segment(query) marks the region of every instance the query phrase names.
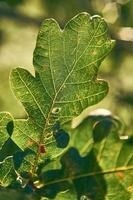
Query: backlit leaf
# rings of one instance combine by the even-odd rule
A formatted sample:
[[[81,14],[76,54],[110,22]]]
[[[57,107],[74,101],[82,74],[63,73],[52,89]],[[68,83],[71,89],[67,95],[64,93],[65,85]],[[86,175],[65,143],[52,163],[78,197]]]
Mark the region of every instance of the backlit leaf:
[[[104,20],[98,16],[90,17],[90,15],[86,13],[80,13],[69,21],[63,30],[61,30],[57,22],[52,19],[44,20],[40,29],[37,40],[36,46],[33,57],[33,62],[35,70],[35,76],[31,75],[27,70],[21,68],[17,68],[13,70],[10,77],[11,87],[14,93],[23,105],[27,114],[27,119],[14,120],[14,130],[12,135],[12,139],[19,147],[23,151],[29,149],[35,153],[31,171],[34,173],[39,162],[53,158],[60,154],[62,150],[66,147],[70,139],[64,134],[63,138],[67,137],[66,143],[62,145],[62,133],[58,138],[59,129],[58,121],[60,126],[69,121],[74,117],[77,116],[86,108],[97,103],[105,97],[108,91],[108,84],[104,81],[97,78],[99,66],[112,49],[114,45],[114,41],[109,38],[107,25]]]

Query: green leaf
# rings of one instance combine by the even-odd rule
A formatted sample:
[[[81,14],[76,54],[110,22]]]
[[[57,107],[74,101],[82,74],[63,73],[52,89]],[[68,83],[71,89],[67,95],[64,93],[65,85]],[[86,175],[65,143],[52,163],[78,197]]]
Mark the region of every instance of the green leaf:
[[[82,123],[77,127],[76,136],[79,142],[84,141],[84,134],[81,130],[85,127],[86,122],[86,137],[88,134],[88,139],[84,143],[84,147],[88,146],[90,138],[90,134],[93,141],[90,149],[84,148],[85,153],[84,155],[82,150],[80,153],[85,156],[81,156],[76,148],[77,144],[76,142],[73,142],[73,147],[70,147],[64,155],[60,158],[61,167],[56,167],[55,162],[52,168],[40,174],[40,182],[44,184],[39,190],[41,194],[49,198],[54,198],[62,191],[67,191],[66,195],[71,195],[71,188],[75,188],[76,197],[72,199],[85,199],[102,200],[106,199],[111,200],[117,200],[121,199],[128,200],[133,198],[133,138],[129,138],[126,136],[120,136],[119,134],[120,122],[116,119],[110,116],[90,116]],[[89,128],[93,126],[92,130]],[[57,162],[57,166],[59,166],[58,161]],[[93,121],[91,125],[90,124]]]
[[[55,137],[55,132],[58,132],[58,123],[59,121],[61,126],[68,121],[70,121],[73,117],[77,116],[86,108],[97,103],[105,97],[108,91],[108,85],[105,81],[97,79],[97,75],[99,66],[103,60],[109,53],[112,49],[114,45],[114,41],[111,40],[108,34],[108,29],[104,20],[98,16],[90,17],[90,15],[86,13],[80,13],[68,22],[63,30],[61,30],[57,22],[52,19],[45,20],[42,25],[38,35],[36,46],[34,53],[33,62],[35,69],[35,76],[32,76],[26,69],[18,68],[13,70],[10,77],[11,86],[14,93],[24,106],[27,113],[27,119],[17,120],[14,121],[14,131],[12,135],[13,140],[22,150],[31,149],[35,154],[34,162],[32,166],[32,172],[35,172],[38,162],[53,158],[61,153],[62,149],[67,146],[67,142],[63,147],[56,144],[58,143]]]
[[[14,167],[13,160],[12,156],[9,156],[11,157],[7,157],[3,162],[0,162],[0,173],[1,171],[0,176],[0,185],[4,187],[6,187],[16,180],[16,175]]]
[[[67,132],[70,133],[70,137],[71,137],[68,148],[73,147],[75,147],[79,152],[81,156],[85,156],[92,148],[96,140],[101,140],[105,137],[105,133],[109,133],[112,126],[112,123],[116,125],[116,133],[117,131],[120,135],[123,134],[124,128],[123,124],[122,123],[118,118],[111,115],[110,111],[109,111],[105,109],[97,109],[92,112],[92,113],[93,114],[89,113],[89,116],[84,119],[80,115],[78,120],[76,118],[76,123],[77,125],[75,126],[75,122],[73,120],[72,126],[70,123],[66,123],[64,127]],[[95,127],[94,129],[95,125],[97,125],[96,128]],[[74,128],[70,128],[72,127],[76,127]],[[94,133],[95,131],[95,135]]]
[[[0,151],[1,149],[12,133],[13,131],[13,120],[10,114],[8,113],[0,113]]]

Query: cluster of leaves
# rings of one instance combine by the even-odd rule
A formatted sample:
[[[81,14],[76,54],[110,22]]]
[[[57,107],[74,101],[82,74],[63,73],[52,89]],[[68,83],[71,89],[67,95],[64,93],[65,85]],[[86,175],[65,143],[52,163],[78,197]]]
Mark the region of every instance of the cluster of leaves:
[[[69,21],[62,31],[57,22],[52,19],[45,20],[39,32],[33,58],[33,62],[35,70],[35,76],[31,75],[27,70],[21,68],[17,68],[12,71],[10,77],[11,88],[16,96],[23,105],[27,114],[27,119],[15,119],[8,113],[0,113],[0,186],[0,200],[6,200],[13,195],[13,199],[75,199],[79,199],[83,200],[88,199],[96,200],[113,199],[123,199],[128,200],[133,198],[133,184],[132,180],[133,176],[133,162],[132,139],[125,136],[126,140],[122,140],[120,134],[121,128],[121,124],[118,119],[109,115],[91,115],[76,126],[71,123],[72,119],[80,114],[86,108],[97,103],[105,97],[108,91],[108,85],[105,81],[97,79],[98,67],[114,46],[114,42],[109,38],[107,25],[104,20],[98,16],[91,17],[86,13],[81,13]]]

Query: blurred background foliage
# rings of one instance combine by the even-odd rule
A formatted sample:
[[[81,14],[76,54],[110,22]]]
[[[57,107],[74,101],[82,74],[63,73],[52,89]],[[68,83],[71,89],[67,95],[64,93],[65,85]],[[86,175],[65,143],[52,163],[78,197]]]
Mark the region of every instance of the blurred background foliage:
[[[112,38],[116,40],[116,45],[112,52],[105,60],[102,64],[100,70],[98,77],[102,77],[108,81],[110,85],[110,91],[107,97],[102,102],[95,106],[93,106],[85,111],[82,116],[88,115],[89,112],[97,108],[105,108],[111,110],[113,114],[117,115],[124,121],[127,128],[125,130],[128,134],[132,134],[133,124],[133,63],[133,27],[132,29],[133,21],[133,1],[131,0],[74,0],[9,0],[0,0],[0,111],[8,111],[12,113],[14,117],[19,118],[27,116],[23,108],[13,95],[10,89],[8,77],[12,68],[20,66],[29,70],[34,73],[32,62],[32,55],[34,48],[39,27],[43,19],[51,17],[57,20],[62,28],[66,22],[68,20],[79,12],[85,11],[93,15],[97,14],[103,16],[109,25],[109,30]]]

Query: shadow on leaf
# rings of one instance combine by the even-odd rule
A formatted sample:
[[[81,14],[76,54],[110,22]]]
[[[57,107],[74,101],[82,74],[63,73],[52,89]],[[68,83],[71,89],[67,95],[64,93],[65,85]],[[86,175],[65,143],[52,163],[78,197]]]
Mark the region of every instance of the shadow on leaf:
[[[63,156],[60,161],[63,168],[55,170],[50,170],[46,172],[40,177],[40,181],[44,183],[44,186],[40,189],[37,191],[42,195],[49,198],[55,198],[55,197],[59,192],[70,189],[70,187],[71,183],[74,187],[77,195],[77,199],[79,199],[84,195],[93,200],[104,200],[104,199],[106,192],[106,184],[102,175],[95,175],[95,171],[96,172],[102,173],[102,171],[96,160],[93,150],[86,156],[85,157],[81,157],[78,152],[75,148],[70,148]]]

